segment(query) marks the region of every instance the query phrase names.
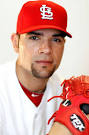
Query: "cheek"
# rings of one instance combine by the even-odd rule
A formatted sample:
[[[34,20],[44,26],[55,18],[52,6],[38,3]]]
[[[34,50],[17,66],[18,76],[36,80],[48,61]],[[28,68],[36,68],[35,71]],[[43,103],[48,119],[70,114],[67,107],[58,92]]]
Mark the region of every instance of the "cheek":
[[[25,51],[29,54],[33,55],[38,54],[39,46],[38,48],[37,44],[31,43],[27,43],[25,49]]]
[[[20,45],[19,50],[19,60],[20,64],[24,66],[24,67],[28,66],[26,65],[31,63],[32,55],[31,56],[32,52],[31,49],[29,52],[29,49],[22,45]]]
[[[24,44],[24,47],[23,45],[21,46],[20,47],[20,54],[22,61],[26,62],[24,63],[28,62],[26,63],[31,64],[34,59],[34,58],[38,53],[38,48],[33,46],[34,45],[28,44]]]
[[[63,55],[64,47],[65,46],[58,48],[55,49],[54,58],[57,65],[59,65],[61,61]]]
[[[29,61],[31,64],[32,60],[32,59],[34,52],[31,48],[28,48],[24,47],[23,51],[23,55],[26,63],[27,62]]]

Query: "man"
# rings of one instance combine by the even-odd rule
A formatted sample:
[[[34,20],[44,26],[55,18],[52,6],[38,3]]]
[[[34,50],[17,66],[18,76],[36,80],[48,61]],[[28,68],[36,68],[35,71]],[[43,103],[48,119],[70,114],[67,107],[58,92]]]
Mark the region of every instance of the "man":
[[[37,1],[30,1],[24,4],[18,16],[16,33],[12,34],[11,38],[14,50],[18,54],[18,58],[14,61],[5,65],[0,67],[0,83],[1,81],[0,90],[0,135],[46,135],[49,131],[52,126],[53,121],[48,125],[47,123],[52,114],[58,109],[61,100],[58,100],[58,102],[50,101],[52,102],[47,103],[47,100],[53,96],[60,95],[61,93],[61,86],[60,88],[58,77],[53,74],[59,66],[60,64],[63,53],[65,40],[65,36],[72,37],[66,30],[67,24],[67,14],[65,9],[59,5],[50,1],[42,0]]]

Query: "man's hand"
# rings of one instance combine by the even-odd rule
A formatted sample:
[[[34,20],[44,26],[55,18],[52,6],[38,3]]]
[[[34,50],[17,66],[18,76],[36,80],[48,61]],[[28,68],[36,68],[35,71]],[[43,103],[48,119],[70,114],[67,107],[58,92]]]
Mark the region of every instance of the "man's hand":
[[[56,122],[55,121],[48,135],[72,135],[72,134],[67,127],[66,128],[63,124]]]
[[[72,135],[72,134],[68,128],[62,124],[58,122],[54,122],[54,123],[48,135]],[[89,120],[89,114],[85,116],[88,118]]]

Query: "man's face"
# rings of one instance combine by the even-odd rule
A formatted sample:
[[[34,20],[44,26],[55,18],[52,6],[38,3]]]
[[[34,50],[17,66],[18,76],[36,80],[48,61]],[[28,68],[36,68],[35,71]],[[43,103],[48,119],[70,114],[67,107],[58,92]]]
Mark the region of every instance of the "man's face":
[[[34,77],[39,78],[43,78],[45,79],[50,77],[58,67],[60,63],[63,53],[64,48],[64,44],[65,40],[64,39],[61,35],[61,32],[57,30],[53,29],[41,29],[43,30],[39,30],[23,34],[20,35],[19,42],[19,54],[17,62],[20,66],[21,67],[25,70],[32,74]]]

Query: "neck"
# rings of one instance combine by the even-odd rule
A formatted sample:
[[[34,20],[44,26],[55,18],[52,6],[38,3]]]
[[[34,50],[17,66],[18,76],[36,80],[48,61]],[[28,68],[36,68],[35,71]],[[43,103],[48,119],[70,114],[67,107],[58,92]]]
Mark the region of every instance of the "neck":
[[[21,66],[17,63],[16,64],[16,71],[17,77],[21,84],[30,91],[38,93],[43,93],[45,90],[48,79],[43,79],[34,77],[31,72],[30,72],[26,70]]]

